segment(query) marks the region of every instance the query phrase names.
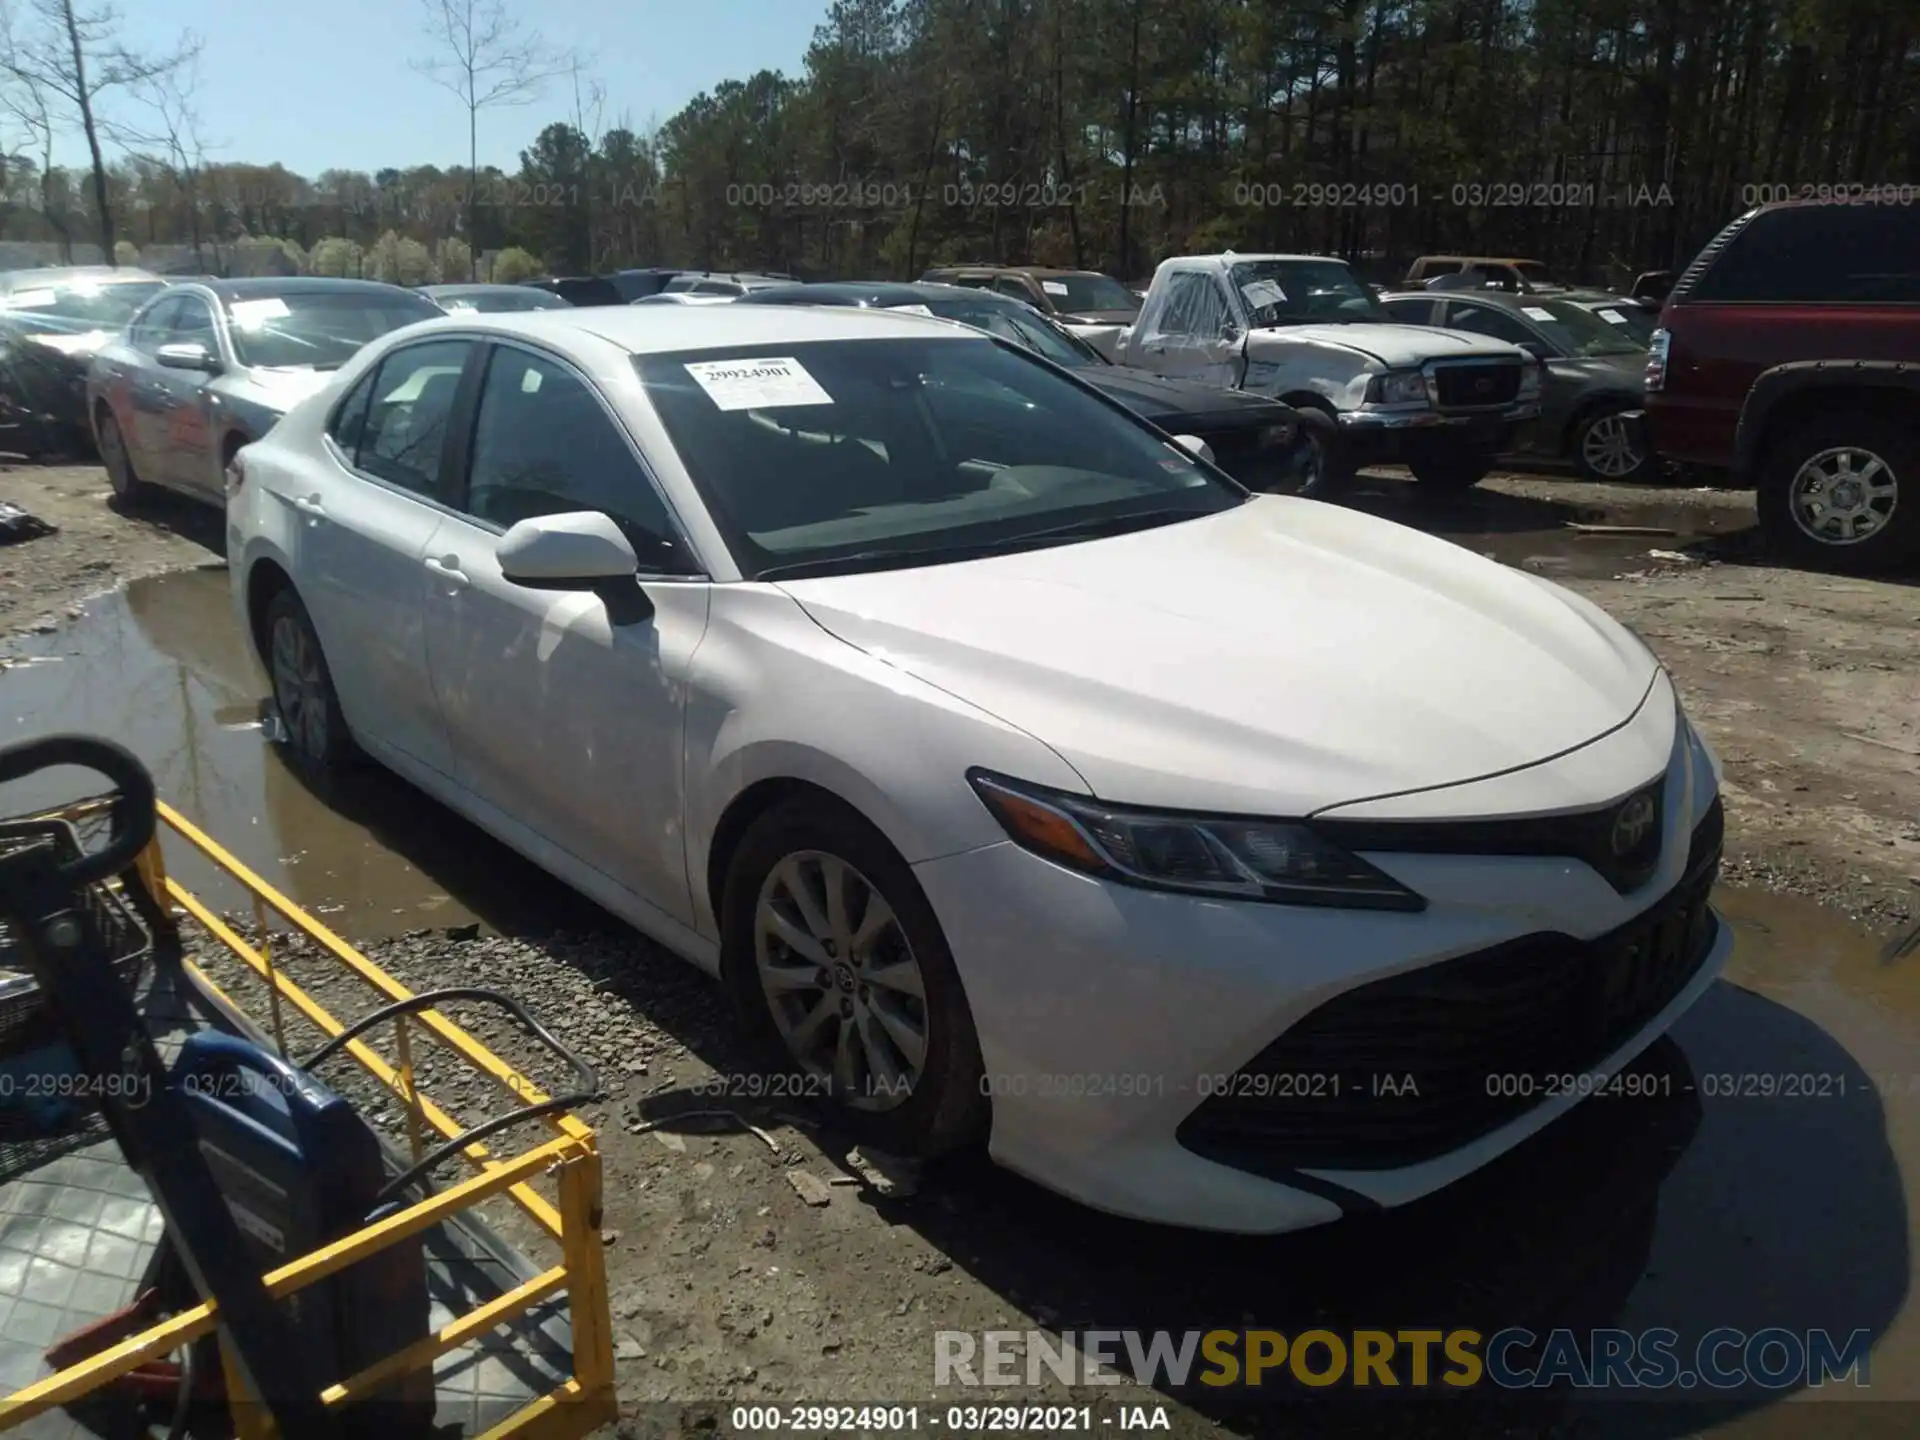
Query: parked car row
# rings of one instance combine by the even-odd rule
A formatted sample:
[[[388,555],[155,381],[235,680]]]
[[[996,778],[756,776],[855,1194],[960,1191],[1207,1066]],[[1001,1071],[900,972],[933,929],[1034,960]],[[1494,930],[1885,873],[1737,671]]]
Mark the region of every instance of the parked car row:
[[[293,763],[319,775],[371,756],[718,979],[770,1064],[863,1144],[921,1156],[980,1141],[1001,1164],[1105,1211],[1226,1231],[1279,1232],[1406,1203],[1489,1163],[1578,1103],[1551,1075],[1610,1076],[1655,1040],[1714,982],[1732,942],[1707,902],[1722,848],[1718,769],[1649,648],[1587,601],[1538,577],[1360,511],[1249,491],[1207,461],[1192,424],[1284,414],[1272,398],[1128,378],[1010,296],[934,285],[772,289],[713,305],[458,313],[374,338],[229,465],[225,512],[234,609],[267,671]],[[1449,415],[1487,374],[1507,389],[1490,412],[1504,426],[1539,364],[1502,341],[1377,319],[1371,294],[1304,259],[1219,257],[1161,267],[1142,314],[1152,318],[1174,275],[1233,285],[1253,336],[1314,311],[1301,351],[1251,358],[1305,376],[1307,356],[1344,357],[1346,409]]]

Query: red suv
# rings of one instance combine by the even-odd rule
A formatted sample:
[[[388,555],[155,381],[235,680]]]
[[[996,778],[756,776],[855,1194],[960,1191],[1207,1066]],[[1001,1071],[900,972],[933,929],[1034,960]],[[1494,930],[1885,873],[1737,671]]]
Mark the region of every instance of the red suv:
[[[1756,489],[1761,526],[1770,544],[1795,561],[1838,568],[1873,569],[1920,559],[1920,198],[1904,192],[1884,203],[1787,203],[1750,211],[1724,229],[1685,270],[1667,299],[1650,346],[1646,411],[1653,447],[1666,458],[1724,469]]]

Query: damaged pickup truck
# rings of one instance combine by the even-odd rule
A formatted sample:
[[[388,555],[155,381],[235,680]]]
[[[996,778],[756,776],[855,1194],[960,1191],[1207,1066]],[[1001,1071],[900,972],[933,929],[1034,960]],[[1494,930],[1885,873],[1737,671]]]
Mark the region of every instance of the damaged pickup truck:
[[[1139,318],[1117,341],[1116,361],[1167,376],[1240,388],[1283,401],[1299,411],[1301,432],[1312,447],[1302,494],[1321,494],[1343,482],[1361,465],[1404,463],[1425,486],[1451,491],[1472,487],[1492,469],[1495,457],[1511,447],[1515,428],[1539,415],[1540,363],[1520,348],[1488,337],[1393,322],[1371,290],[1339,259],[1313,256],[1229,254],[1171,258],[1158,266]]]

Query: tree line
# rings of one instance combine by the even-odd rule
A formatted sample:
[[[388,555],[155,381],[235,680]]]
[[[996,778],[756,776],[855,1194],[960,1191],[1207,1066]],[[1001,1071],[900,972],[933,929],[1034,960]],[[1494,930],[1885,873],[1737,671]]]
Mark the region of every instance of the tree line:
[[[8,157],[0,239],[98,234],[103,210],[116,238],[136,248],[266,237],[331,268],[449,272],[514,249],[513,267],[575,273],[651,264],[908,277],[935,263],[970,260],[1078,265],[1137,278],[1165,255],[1189,251],[1290,249],[1345,254],[1384,275],[1415,254],[1452,251],[1530,256],[1591,280],[1681,264],[1729,218],[1761,200],[1820,193],[1920,204],[1920,6],[1909,0],[834,0],[794,75],[766,71],[719,84],[658,125],[603,121],[604,89],[521,27],[500,0],[426,0],[428,48],[418,67],[459,99],[472,136],[485,109],[543,98],[555,113],[512,170],[456,164],[299,176],[278,165],[213,161],[200,152],[177,84],[166,143],[134,145],[90,176],[39,166],[29,149]]]

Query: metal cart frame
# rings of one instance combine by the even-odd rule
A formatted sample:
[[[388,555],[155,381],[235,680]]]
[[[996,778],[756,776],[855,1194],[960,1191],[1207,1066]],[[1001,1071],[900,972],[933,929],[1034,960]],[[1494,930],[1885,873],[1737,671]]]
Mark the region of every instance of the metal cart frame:
[[[498,1155],[477,1139],[459,1151],[475,1173],[390,1216],[265,1274],[264,1286],[275,1300],[287,1296],[409,1236],[424,1232],[494,1196],[505,1195],[560,1248],[561,1262],[321,1393],[321,1404],[329,1409],[382,1390],[562,1292],[567,1295],[573,1348],[573,1375],[486,1432],[487,1440],[509,1436],[575,1440],[617,1419],[610,1313],[602,1241],[602,1175],[594,1131],[570,1112],[526,1116],[526,1126],[545,1125],[548,1138],[518,1154]],[[160,801],[154,838],[137,859],[133,878],[155,903],[143,911],[169,917],[182,911],[269,987],[270,1032],[284,1051],[283,1012],[290,1007],[333,1041],[350,1028],[274,963],[269,919],[275,915],[371,989],[382,1006],[414,999],[409,990],[261,878],[170,806]],[[554,1102],[458,1024],[431,1007],[394,1017],[397,1065],[390,1064],[361,1038],[346,1039],[343,1050],[404,1105],[416,1162],[424,1151],[428,1130],[444,1141],[457,1139],[467,1128],[416,1087],[412,1030],[452,1052],[525,1108]],[[199,1304],[0,1400],[0,1433],[103,1389],[148,1361],[160,1360],[218,1327],[216,1305]],[[168,874],[161,846],[162,835],[184,843],[249,893],[260,939],[256,945]],[[264,1404],[233,1405],[236,1440],[265,1440],[274,1433]],[[182,960],[189,975],[214,1001],[241,1016],[243,1012],[192,960]],[[245,1394],[231,1354],[222,1345],[230,1396]],[[543,1176],[555,1181],[558,1204],[551,1203],[528,1182]],[[68,819],[82,806],[53,813]]]

